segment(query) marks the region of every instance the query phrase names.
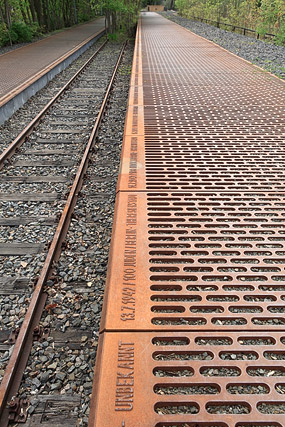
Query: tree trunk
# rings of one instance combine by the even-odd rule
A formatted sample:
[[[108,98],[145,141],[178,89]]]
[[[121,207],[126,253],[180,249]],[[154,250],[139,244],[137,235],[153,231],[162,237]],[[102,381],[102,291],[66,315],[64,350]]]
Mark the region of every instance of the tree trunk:
[[[28,18],[28,16],[26,12],[25,6],[21,0],[19,3],[19,4],[21,12],[22,17],[26,25],[27,23],[27,26],[30,22]]]
[[[9,29],[11,26],[11,19],[10,8],[9,1],[7,0],[5,0],[4,4],[5,8],[6,22]]]
[[[30,25],[33,21],[31,13],[30,6],[29,4],[26,4],[26,12]]]
[[[50,15],[49,18],[51,30],[59,29],[60,28],[64,25],[63,21],[62,12],[62,7],[61,2],[59,6],[57,0],[50,0],[49,3],[49,11]]]
[[[1,4],[0,7],[0,17],[1,21],[5,24],[6,22],[4,14],[4,12],[1,7]]]
[[[40,26],[44,25],[43,24],[42,8],[41,1],[41,0],[34,0],[34,7],[36,12],[37,18],[37,20]]]
[[[106,21],[107,33],[110,33],[111,31],[111,21],[110,12],[106,10],[105,13]]]
[[[117,17],[116,12],[112,12],[112,33],[115,33],[117,29]]]
[[[33,0],[29,0],[30,11],[31,13],[33,22],[38,22],[37,19],[34,5],[34,1]]]
[[[42,0],[43,19],[43,24],[47,33],[48,32],[50,31],[50,24],[48,8],[48,0]]]

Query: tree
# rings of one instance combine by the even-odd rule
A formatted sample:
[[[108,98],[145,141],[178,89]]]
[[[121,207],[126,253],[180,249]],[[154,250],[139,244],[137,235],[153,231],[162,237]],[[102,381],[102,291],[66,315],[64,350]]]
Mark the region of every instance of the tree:
[[[92,6],[95,0],[0,0],[0,45],[7,44],[7,38],[16,43],[19,38],[15,29],[21,31],[21,36],[25,33],[30,40],[30,34],[34,35],[51,31],[70,26],[78,22],[82,22],[91,19],[95,14]]]
[[[93,0],[93,6],[95,10],[102,10],[106,18],[106,25],[108,33],[114,34],[120,29],[125,29],[129,33],[131,32],[135,22],[137,18],[138,12],[141,6],[141,0],[99,0],[95,1]]]
[[[228,23],[251,28],[257,30],[259,34],[271,33],[275,33],[280,43],[285,42],[285,0],[176,0],[175,4],[181,16],[190,17],[197,17],[206,18],[215,21]]]

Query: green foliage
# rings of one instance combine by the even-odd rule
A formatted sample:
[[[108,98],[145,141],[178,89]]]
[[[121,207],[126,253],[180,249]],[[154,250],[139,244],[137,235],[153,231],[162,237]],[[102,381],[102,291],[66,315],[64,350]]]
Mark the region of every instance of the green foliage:
[[[98,0],[94,2],[94,8],[98,10],[101,9],[106,12],[106,11],[115,12],[123,12],[127,11],[125,9],[126,6],[124,0]]]
[[[132,67],[131,65],[122,65],[120,66],[118,71],[119,75],[125,76],[127,75],[131,75]]]
[[[285,45],[285,24],[279,31],[277,34],[276,41],[277,44],[281,45]]]
[[[16,42],[28,42],[32,41],[33,36],[33,32],[31,28],[29,26],[22,22],[16,22],[12,23],[10,31],[13,33],[15,33],[17,36]]]
[[[126,32],[130,35],[133,35],[134,29],[141,6],[142,0],[0,0],[0,44],[3,45],[20,42],[26,42],[31,41],[33,37],[41,34],[50,32],[92,19],[96,15],[105,14],[109,33],[117,33]]]
[[[13,43],[29,42],[32,41],[33,37],[37,32],[38,26],[36,25],[29,26],[22,22],[15,22],[11,24],[10,30],[4,23],[0,27],[0,45],[3,46]]]
[[[267,30],[267,26],[265,22],[260,21],[257,25],[256,28],[257,33],[262,37],[264,37],[267,32],[268,32]]]
[[[117,41],[118,39],[118,33],[109,33],[108,36],[108,40],[113,41]]]
[[[180,15],[188,18],[195,17],[203,18],[224,23],[228,23],[243,27],[249,28],[257,30],[262,37],[267,33],[272,33],[277,35],[277,41],[284,44],[285,20],[285,0],[176,0],[176,7]]]
[[[144,0],[143,2],[142,0],[142,5],[140,6],[145,7],[149,5],[161,5],[166,1],[160,0]]]
[[[5,24],[1,24],[0,29],[0,45],[3,46],[9,45],[16,42],[17,40],[17,34],[13,31],[8,29],[6,25]]]
[[[187,18],[189,11],[190,13],[191,7],[190,2],[187,0],[176,0],[176,2],[175,4],[179,14],[180,15],[185,17],[186,16]]]
[[[33,36],[34,37],[38,37],[42,35],[43,34],[43,30],[42,29],[37,22],[31,22],[33,23],[29,24],[29,28],[31,29]]]
[[[78,19],[79,23],[86,22],[90,20],[90,15],[86,13],[82,13],[82,12],[78,14]]]
[[[117,33],[118,31],[127,33],[132,36],[134,26],[136,25],[139,10],[141,7],[141,0],[92,0],[93,8],[98,12],[102,11],[106,18],[107,26],[107,30],[109,34]]]
[[[11,42],[30,41],[32,36],[50,32],[92,19],[95,14],[92,8],[93,0],[0,0],[0,21],[3,25],[0,29],[0,44],[7,44]]]

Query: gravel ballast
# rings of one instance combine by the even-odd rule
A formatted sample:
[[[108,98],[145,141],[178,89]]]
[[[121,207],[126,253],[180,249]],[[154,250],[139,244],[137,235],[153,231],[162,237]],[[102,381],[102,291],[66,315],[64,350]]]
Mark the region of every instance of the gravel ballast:
[[[69,420],[69,426],[87,426],[88,421],[90,397],[92,389],[93,373],[97,347],[109,248],[111,237],[117,179],[128,95],[133,46],[129,45],[127,49],[117,75],[107,111],[98,136],[82,190],[73,217],[66,240],[66,245],[57,265],[53,276],[47,284],[48,301],[40,325],[50,327],[50,335],[47,341],[35,342],[31,354],[20,389],[20,396],[29,396],[30,402],[29,415],[36,421],[44,398],[62,400],[62,412],[57,415]]]
[[[108,43],[80,78],[73,84],[73,88],[53,107],[19,150],[4,167],[0,180],[0,209],[2,224],[0,231],[1,268],[0,305],[1,310],[0,323],[4,345],[0,354],[0,376],[3,375],[12,350],[5,336],[20,326],[29,303],[35,281],[40,273],[44,263],[49,243],[51,242],[73,178],[78,168],[78,164],[88,140],[121,47],[121,43]],[[12,304],[5,291],[6,283],[18,280],[27,280],[27,286],[17,295],[13,296]],[[84,121],[84,130],[78,117],[73,120],[73,113],[76,115],[78,109],[85,112]],[[37,374],[33,373],[33,386],[38,385]],[[81,243],[78,251],[83,252],[84,247]],[[79,321],[74,314],[74,324]],[[45,353],[39,353],[41,357],[46,357]],[[46,340],[42,345],[49,347]],[[63,374],[59,373],[56,378],[61,378]],[[38,362],[35,373],[40,368]],[[57,151],[57,145],[63,148]],[[49,365],[53,366],[49,357]]]
[[[285,80],[285,47],[276,45],[239,34],[217,28],[213,26],[181,17],[174,13],[170,12],[162,12],[161,15],[166,18],[188,29],[194,33],[214,42],[233,53],[259,66]]]

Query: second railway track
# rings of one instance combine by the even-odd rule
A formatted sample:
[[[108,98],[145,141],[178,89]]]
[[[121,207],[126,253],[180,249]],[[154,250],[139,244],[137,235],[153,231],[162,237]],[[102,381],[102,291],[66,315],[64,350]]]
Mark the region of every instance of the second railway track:
[[[35,129],[48,113],[49,114],[54,106],[61,107],[61,103],[57,104],[60,100],[69,103],[71,100],[70,108],[72,112],[68,115],[64,114],[59,114],[55,111],[55,116],[60,115],[58,116],[64,120],[52,123],[51,130],[56,134],[56,129],[63,133],[62,126],[69,126],[69,131],[64,133],[72,134],[72,125],[76,134],[77,132],[76,126],[83,126],[86,128],[88,121],[88,117],[82,118],[80,114],[86,107],[86,103],[92,99],[93,95],[96,95],[94,100],[96,103],[96,98],[100,93],[100,87],[92,90],[89,85],[91,79],[94,83],[95,74],[90,74],[91,68],[87,77],[85,80],[83,74],[94,62],[100,52],[105,46],[107,42],[105,40],[98,48],[69,79],[51,98],[33,118],[20,132],[10,144],[6,147],[0,155],[0,167],[4,167],[4,163],[8,161],[15,151],[19,149],[26,139]],[[86,96],[85,104],[80,97],[80,93]],[[79,120],[72,122],[72,118],[77,117],[79,113]],[[69,97],[71,91],[73,100]],[[98,70],[100,72],[100,64]],[[83,89],[81,86],[83,83]]]
[[[0,142],[0,152],[2,153],[11,143],[37,115],[58,92],[80,69],[98,50],[105,40],[101,39],[94,43],[94,44],[68,67],[60,73],[42,89],[27,101],[20,109],[16,111],[10,119],[0,126],[1,141]]]
[[[80,78],[75,81],[71,90],[53,105],[46,116],[31,134],[19,152],[10,159],[11,164],[5,165],[0,178],[0,192],[2,216],[1,224],[2,232],[0,247],[0,254],[2,259],[1,276],[1,288],[7,290],[2,295],[2,342],[1,373],[4,374],[6,364],[10,361],[1,388],[2,410],[15,393],[21,378],[21,373],[11,390],[10,381],[14,375],[23,372],[24,364],[10,360],[15,342],[15,351],[26,352],[25,360],[28,356],[28,352],[24,347],[26,340],[19,328],[31,302],[39,290],[35,286],[42,269],[47,263],[47,254],[56,229],[62,211],[66,203],[66,198],[69,193],[70,206],[74,206],[74,201],[69,192],[72,180],[77,171],[78,185],[71,189],[76,197],[83,178],[78,171],[81,167],[83,173],[87,167],[81,159],[82,155],[87,159],[86,145],[92,147],[98,128],[92,131],[96,116],[98,126],[101,120],[97,113],[103,114],[104,108],[99,109],[107,87],[116,63],[122,55],[121,45],[115,43],[104,46],[94,62],[89,65]],[[26,409],[23,400],[13,413],[14,399],[10,407],[10,417],[19,422],[19,415]],[[41,332],[46,337],[47,329],[36,330],[36,339],[41,339]],[[0,425],[6,425],[9,411],[5,411]],[[47,314],[51,313],[57,304],[47,307]],[[42,285],[48,276],[48,271],[44,272],[43,278]],[[63,221],[64,233],[68,232],[67,227]],[[18,345],[17,336],[23,344]],[[55,248],[58,256],[60,248]],[[34,324],[32,317],[29,325]],[[80,281],[81,277],[72,277]],[[83,252],[84,246],[78,249]],[[105,104],[108,99],[105,94]],[[20,363],[19,368],[15,364]]]

